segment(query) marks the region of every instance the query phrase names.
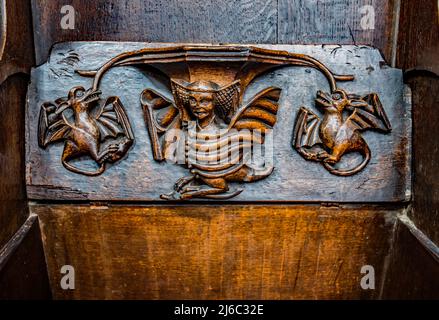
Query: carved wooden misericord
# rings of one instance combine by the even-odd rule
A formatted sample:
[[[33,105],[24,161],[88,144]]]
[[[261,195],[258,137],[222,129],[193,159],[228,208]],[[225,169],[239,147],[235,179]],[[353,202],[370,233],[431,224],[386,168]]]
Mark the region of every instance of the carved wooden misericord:
[[[150,141],[152,158],[167,167],[178,166],[186,168],[188,174],[175,178],[172,190],[158,194],[164,200],[181,200],[194,198],[229,199],[242,193],[247,183],[265,180],[276,170],[276,145],[273,141],[273,130],[277,124],[283,87],[271,83],[267,78],[258,91],[247,93],[247,88],[264,75],[290,66],[316,70],[325,76],[329,90],[323,87],[315,93],[315,108],[322,113],[322,118],[303,105],[292,115],[294,125],[283,130],[290,134],[290,147],[307,161],[300,166],[305,171],[314,166],[313,161],[320,162],[331,176],[351,176],[363,171],[378,150],[371,150],[362,133],[368,130],[390,133],[391,125],[378,93],[365,91],[355,92],[339,87],[338,83],[356,81],[353,74],[338,75],[323,63],[307,54],[256,47],[207,45],[183,45],[141,49],[120,53],[89,70],[74,66],[74,72],[84,79],[81,85],[75,83],[65,97],[59,97],[52,102],[43,102],[40,106],[38,136],[39,147],[45,148],[53,142],[65,141],[61,161],[65,168],[77,174],[96,176],[103,174],[109,162],[116,167],[129,156],[133,143],[146,145],[147,141],[137,139],[138,133],[130,124],[134,116],[125,109],[117,92],[105,92],[109,97],[103,101],[101,83],[113,69],[135,68],[164,80],[164,91],[148,86],[138,93],[123,85],[120,89],[137,96]],[[358,153],[362,158],[350,163],[349,167],[338,167],[345,154]],[[96,163],[92,170],[82,166],[82,160],[88,158]],[[86,90],[88,78],[92,78],[92,82]],[[290,161],[301,161],[296,158]]]
[[[90,176],[95,176],[104,173],[106,162],[114,162],[123,157],[132,144],[134,137],[125,111],[118,97],[111,97],[95,109],[93,104],[100,99],[101,90],[86,90],[79,85],[70,90],[66,98],[60,98],[53,102],[46,102],[41,106],[38,135],[40,147],[45,148],[51,143],[59,141],[65,141],[64,148],[61,161],[65,168],[73,172]],[[95,171],[87,171],[69,162],[84,155],[90,156],[100,167]],[[66,114],[67,110],[71,111],[71,121]],[[113,140],[112,144],[102,144],[109,139]],[[119,142],[113,141],[120,136],[124,137]]]
[[[391,132],[391,126],[377,94],[372,93],[362,97],[356,94],[349,94],[340,88],[330,93],[318,91],[315,103],[322,111],[324,115],[322,120],[311,111],[305,108],[300,109],[297,117],[293,140],[293,146],[306,160],[319,161],[332,174],[343,176],[353,175],[365,168],[371,158],[371,151],[367,143],[361,135],[362,131],[373,129],[386,133]],[[333,165],[340,161],[342,156],[350,152],[358,152],[364,157],[363,161],[353,168],[345,169],[337,169]]]

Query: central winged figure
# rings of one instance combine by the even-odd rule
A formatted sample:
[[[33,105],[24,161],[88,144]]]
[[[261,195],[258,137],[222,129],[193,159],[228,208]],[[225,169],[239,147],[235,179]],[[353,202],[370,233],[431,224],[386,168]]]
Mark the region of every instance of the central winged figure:
[[[256,165],[253,158],[255,145],[263,146],[268,132],[275,125],[279,98],[281,90],[272,86],[259,92],[245,105],[240,106],[240,80],[235,81],[223,87],[212,81],[198,81],[190,83],[182,80],[171,79],[173,102],[152,89],[145,89],[141,95],[141,101],[152,144],[154,159],[158,161],[169,160],[185,165],[190,170],[190,174],[177,180],[171,193],[161,195],[162,199],[172,200],[196,198],[228,199],[241,193],[243,189],[231,189],[228,182],[250,182],[265,178],[273,172],[273,166]]]
[[[92,90],[97,90],[105,73],[114,67],[136,66],[165,77],[172,94],[163,95],[151,89],[145,89],[141,94],[141,102],[147,129],[150,136],[154,160],[159,161],[171,161],[185,166],[190,174],[175,181],[173,192],[161,195],[162,199],[175,200],[197,198],[226,199],[234,197],[241,193],[242,189],[231,189],[229,182],[253,182],[269,176],[273,170],[272,134],[270,133],[277,120],[278,103],[281,89],[273,87],[268,87],[243,102],[244,92],[257,77],[280,68],[289,66],[313,68],[321,72],[327,79],[331,92],[337,91],[337,81],[352,81],[355,76],[334,74],[322,63],[314,58],[305,54],[254,47],[224,45],[179,45],[167,47],[153,48],[148,47],[129,52],[123,52],[107,61],[97,69],[89,70],[76,70],[81,76],[93,78]]]

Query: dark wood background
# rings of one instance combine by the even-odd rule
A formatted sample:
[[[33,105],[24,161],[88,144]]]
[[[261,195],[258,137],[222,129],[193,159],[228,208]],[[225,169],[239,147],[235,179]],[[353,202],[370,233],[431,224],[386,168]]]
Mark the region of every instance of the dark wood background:
[[[240,0],[236,1],[220,0],[193,0],[189,1],[171,0],[133,0],[129,1],[109,0],[72,0],[68,1],[52,0],[32,0],[34,16],[34,29],[37,64],[44,62],[53,43],[62,41],[85,40],[98,40],[168,42],[239,43],[322,44],[367,44],[377,46],[390,60],[395,49],[393,38],[396,36],[394,25],[395,0]],[[62,30],[58,18],[61,6],[71,4],[77,11],[76,21],[78,26],[73,30]],[[372,5],[375,10],[375,30],[363,30],[360,23],[363,15],[359,10],[363,5]]]
[[[30,217],[27,205],[25,187],[24,156],[24,119],[27,88],[30,68],[35,65],[31,6],[28,0],[14,0],[0,6],[2,25],[6,26],[1,30],[0,47],[0,249],[0,299],[20,299],[27,298],[38,299],[51,297],[45,260],[37,216]]]
[[[28,252],[42,252],[36,240],[23,236],[7,241],[28,220],[24,190],[23,113],[28,66],[45,62],[52,43],[69,40],[90,40],[259,43],[362,43],[377,46],[389,64],[407,70],[406,81],[412,85],[413,93],[414,142],[413,155],[414,192],[412,204],[400,204],[378,208],[358,205],[346,209],[332,208],[331,213],[309,205],[280,207],[263,205],[257,209],[247,206],[236,207],[198,206],[192,209],[200,211],[198,215],[183,208],[122,206],[112,207],[105,204],[59,205],[43,202],[31,207],[39,215],[52,291],[56,298],[90,298],[113,297],[145,297],[143,289],[152,291],[149,297],[172,298],[184,297],[186,287],[194,298],[224,297],[229,298],[250,297],[255,287],[259,297],[344,298],[438,298],[438,248],[439,238],[438,227],[439,213],[437,183],[439,179],[437,167],[438,133],[437,99],[438,85],[438,9],[436,0],[417,1],[413,0],[341,0],[321,1],[315,0],[193,1],[106,1],[16,0],[7,2],[8,21],[5,48],[0,57],[0,100],[2,156],[0,170],[0,240],[4,245],[0,261],[0,289],[5,297],[51,297],[45,286],[32,284],[46,282],[45,272],[31,273],[45,265],[45,259],[37,253],[30,261],[24,259]],[[92,279],[91,295],[81,290],[76,293],[59,292],[59,264],[71,260],[85,267],[79,269],[82,279]],[[134,286],[136,277],[130,270],[133,261],[137,263],[135,270],[145,275],[154,270],[160,274],[170,270],[169,280],[178,275],[188,276],[176,287],[164,283],[160,277],[152,278],[147,287],[133,291],[122,286],[124,280]],[[357,261],[374,263],[379,273],[380,288],[374,292],[366,292],[359,287]],[[215,274],[223,264],[246,267],[251,261],[257,261],[255,269],[249,268],[245,281],[229,284],[234,275],[219,281]],[[61,5],[72,4],[76,10],[76,29],[63,31],[59,26]],[[371,3],[375,9],[375,30],[361,30],[358,6]],[[167,260],[175,248],[190,248],[194,242],[205,241],[198,252],[184,256],[195,268],[186,270],[187,260]],[[279,237],[275,226],[289,230],[298,225],[287,251],[277,244]],[[240,262],[233,236],[237,235],[250,240],[243,244],[248,253],[246,261]],[[148,244],[164,258],[141,265],[142,258],[152,256],[140,249]],[[281,272],[278,256],[290,252],[283,261],[297,273]],[[28,278],[11,275],[17,264],[33,276]],[[217,250],[208,262],[202,252],[210,247]],[[236,229],[230,233],[218,232],[221,223]],[[313,270],[326,270],[320,275],[325,281],[316,283]],[[317,255],[320,242],[332,248]],[[92,263],[97,254],[103,262],[101,269]],[[215,228],[214,238],[207,237],[206,228]],[[109,240],[114,236],[125,243],[114,244]],[[360,259],[350,260],[351,248]],[[222,295],[218,293],[221,283],[226,284]],[[344,262],[332,259],[334,251]],[[89,250],[77,250],[76,242]],[[27,228],[30,236],[37,228]],[[296,247],[302,249],[301,253],[294,251]],[[209,285],[217,291],[208,291]],[[180,227],[184,231],[179,238]]]

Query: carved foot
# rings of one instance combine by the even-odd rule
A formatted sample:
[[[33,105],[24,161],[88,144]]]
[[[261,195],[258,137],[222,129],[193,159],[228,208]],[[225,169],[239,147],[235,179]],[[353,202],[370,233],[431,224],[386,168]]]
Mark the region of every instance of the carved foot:
[[[323,160],[323,161],[330,164],[334,164],[338,162],[340,160],[337,157],[330,155]]]
[[[174,186],[174,190],[178,192],[182,190],[182,188],[195,179],[195,176],[191,175],[192,176],[186,176],[179,179],[175,182]]]
[[[181,191],[180,195],[182,200],[196,198],[209,198],[210,196],[223,194],[223,193],[227,192],[227,189],[218,188],[214,188],[205,186],[188,186]]]
[[[173,191],[173,192],[166,194],[164,194],[160,195],[160,198],[164,200],[180,200],[181,198],[181,194],[178,192]]]
[[[119,149],[119,145],[117,144],[111,144],[102,152],[101,152],[96,161],[100,164],[106,161],[114,155]]]
[[[316,156],[317,156],[317,160],[318,158],[321,162],[323,159],[323,161],[329,157],[330,157],[330,154],[328,152],[324,151],[319,151],[321,152],[318,152]]]
[[[109,159],[110,162],[115,162],[121,159],[126,153],[131,146],[133,142],[134,141],[128,138],[126,136],[121,142],[117,144],[118,148],[118,149],[116,152],[112,153]]]

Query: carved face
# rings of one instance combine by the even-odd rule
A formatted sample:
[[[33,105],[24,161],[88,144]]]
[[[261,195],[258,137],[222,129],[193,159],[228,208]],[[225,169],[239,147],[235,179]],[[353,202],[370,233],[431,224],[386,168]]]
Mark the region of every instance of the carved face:
[[[71,89],[68,94],[68,99],[64,103],[60,105],[57,111],[57,115],[61,113],[65,110],[70,107],[77,111],[86,110],[90,104],[100,99],[101,91],[99,90],[94,90],[90,89],[86,90],[81,86],[78,86]]]
[[[198,120],[209,121],[214,117],[214,107],[215,109],[214,100],[214,94],[207,92],[194,92],[190,94],[189,100],[189,104],[191,111]]]
[[[319,90],[315,101],[317,106],[322,108],[326,112],[335,113],[335,112],[339,113],[346,109],[358,107],[364,107],[368,106],[368,102],[364,100],[361,96],[352,94],[348,95],[345,91],[341,89],[336,89],[332,94],[324,92]]]
[[[316,100],[316,105],[320,107],[324,110],[328,112],[342,112],[345,107],[349,102],[347,95],[343,90],[339,89],[332,93],[328,93],[318,90]]]

